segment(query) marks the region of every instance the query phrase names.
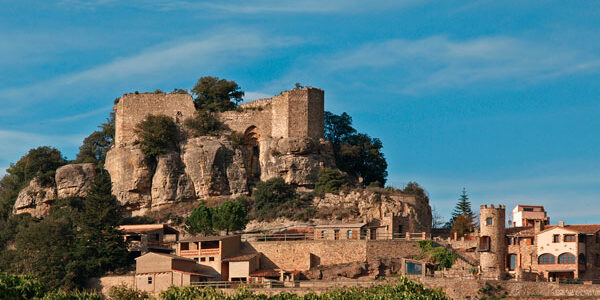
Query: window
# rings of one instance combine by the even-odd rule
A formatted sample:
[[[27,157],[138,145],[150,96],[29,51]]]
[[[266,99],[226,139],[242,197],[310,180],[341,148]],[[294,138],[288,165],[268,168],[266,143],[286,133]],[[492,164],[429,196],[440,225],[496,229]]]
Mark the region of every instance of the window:
[[[186,243],[181,243],[180,246],[180,250],[187,251],[185,250],[189,250],[189,243],[185,242]]]
[[[575,242],[576,240],[576,239],[575,235],[564,235],[564,242]]]
[[[209,257],[209,261],[213,261],[216,259],[213,257]]]
[[[532,212],[535,210],[532,208],[523,208],[523,211]]]
[[[206,257],[201,257],[200,260],[201,262],[205,262],[206,261]]]
[[[484,236],[480,237],[479,245],[479,249],[477,249],[481,252],[488,251],[490,251],[491,242],[489,236]]]
[[[152,284],[153,280],[152,281],[152,277],[148,276],[150,277],[147,277],[147,280],[148,284]]]
[[[352,239],[353,237],[353,232],[352,230],[348,230],[347,233],[347,239]]]
[[[489,225],[493,225],[493,218],[489,217],[486,219],[486,225],[491,226]]]
[[[327,235],[327,231],[326,230],[322,230],[320,235],[322,239],[326,238]]]
[[[551,254],[545,253],[547,254],[543,254],[538,257],[538,264],[554,264],[555,262],[555,256],[554,256]]]
[[[586,260],[585,255],[586,254],[580,253],[578,257],[578,260],[579,264],[586,264]]]
[[[402,225],[398,225],[398,234],[404,233],[403,232],[403,226]]]
[[[574,264],[575,262],[575,257],[573,254],[569,253],[564,253],[558,256],[558,263],[561,264]]]
[[[510,271],[511,271],[515,270],[516,266],[516,254],[509,254],[508,257],[507,262],[507,266]]]
[[[335,240],[339,240],[339,231],[340,233],[339,229],[335,229],[337,230],[334,230],[334,238]]]
[[[553,236],[553,243],[559,243],[560,241],[560,235],[556,234],[554,235]]]
[[[194,261],[197,262],[200,260],[198,258],[194,258]]]

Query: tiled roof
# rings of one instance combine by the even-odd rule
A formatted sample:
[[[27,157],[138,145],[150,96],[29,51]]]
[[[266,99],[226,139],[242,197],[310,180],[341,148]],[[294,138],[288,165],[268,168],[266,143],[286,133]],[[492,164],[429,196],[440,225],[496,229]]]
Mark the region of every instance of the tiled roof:
[[[166,224],[135,224],[133,225],[121,225],[118,229],[123,232],[128,233],[140,233],[149,232],[162,229],[170,233],[178,233],[178,231],[174,228]]]
[[[508,227],[510,228],[506,228],[506,235],[511,236],[534,236],[535,232],[533,227]]]
[[[193,259],[188,258],[175,255],[171,254],[155,252],[150,252],[148,253],[143,255],[135,259],[148,255],[153,255],[151,254],[167,257],[178,260],[188,261],[192,261],[195,262],[195,260]]]
[[[600,224],[581,224],[577,225],[565,225],[564,227],[556,226],[546,226],[544,230],[540,232],[544,232],[557,228],[563,228],[563,229],[578,233],[589,234],[593,234],[599,231],[600,231]]]
[[[253,253],[249,254],[244,254],[236,256],[223,259],[223,261],[230,262],[236,262],[247,261],[254,258],[254,257],[258,256],[259,253]]]

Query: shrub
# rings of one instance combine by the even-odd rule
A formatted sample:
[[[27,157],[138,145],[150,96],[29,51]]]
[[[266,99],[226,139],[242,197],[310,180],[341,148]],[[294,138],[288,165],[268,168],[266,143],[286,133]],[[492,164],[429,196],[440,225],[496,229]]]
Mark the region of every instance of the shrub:
[[[139,140],[138,142],[141,146],[141,149],[145,156],[151,159],[154,159],[158,156],[176,148],[178,140],[178,131],[177,126],[170,117],[163,115],[149,115],[141,122],[136,127],[135,132],[138,136]]]
[[[223,128],[223,124],[216,118],[214,114],[208,111],[199,111],[195,113],[193,118],[186,119],[184,123],[185,127],[189,129],[192,133],[194,137],[210,135],[216,135]]]
[[[453,265],[457,258],[457,254],[451,250],[444,247],[434,247],[432,240],[424,240],[419,242],[419,246],[421,250],[421,254],[436,263],[438,263],[438,269],[449,268]]]
[[[109,298],[107,299],[114,300],[139,300],[152,299],[147,292],[131,288],[125,284],[120,285],[111,287],[109,290]]]
[[[23,300],[41,297],[45,294],[45,286],[38,280],[34,277],[29,275],[17,275],[2,273],[0,273],[0,294],[3,298],[1,299],[13,299],[18,300],[23,299]]]
[[[76,291],[74,292],[68,292],[60,290],[61,291],[55,291],[48,294],[44,296],[41,300],[102,300],[104,299],[101,295],[94,293]]]
[[[237,147],[236,148],[241,146],[246,145],[249,143],[247,136],[244,134],[239,132],[233,131],[229,137],[230,140],[233,147]]]
[[[324,168],[319,171],[318,178],[315,187],[315,191],[317,194],[330,193],[335,193],[339,192],[341,188],[350,184],[350,182],[347,176],[339,171],[334,169],[328,169]]]
[[[280,206],[292,200],[296,197],[295,191],[293,187],[285,182],[280,176],[257,184],[256,188],[252,195],[254,202],[254,215],[258,220],[270,219],[276,217]]]

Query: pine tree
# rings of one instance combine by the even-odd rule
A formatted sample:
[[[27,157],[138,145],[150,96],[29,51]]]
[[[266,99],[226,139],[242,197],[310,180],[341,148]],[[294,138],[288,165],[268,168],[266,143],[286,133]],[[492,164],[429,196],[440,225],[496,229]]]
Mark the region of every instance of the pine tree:
[[[458,216],[462,215],[466,216],[468,220],[470,220],[472,226],[474,225],[475,215],[472,210],[470,201],[465,188],[463,188],[462,193],[452,213],[451,219],[446,224],[446,228],[452,228]]]

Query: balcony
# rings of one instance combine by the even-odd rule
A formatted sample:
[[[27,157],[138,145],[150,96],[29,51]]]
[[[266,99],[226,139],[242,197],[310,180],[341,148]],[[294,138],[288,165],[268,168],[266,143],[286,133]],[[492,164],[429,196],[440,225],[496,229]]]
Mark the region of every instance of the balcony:
[[[218,255],[220,255],[220,249],[218,248],[214,248],[212,249],[200,249],[200,256]]]
[[[180,252],[180,256],[187,257],[198,257],[199,253],[199,251],[197,250],[181,250]]]

